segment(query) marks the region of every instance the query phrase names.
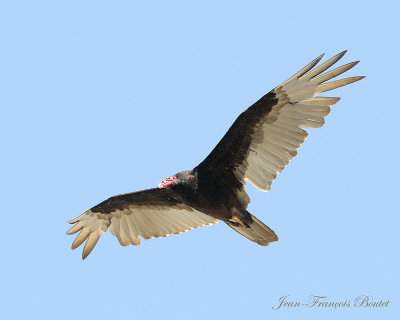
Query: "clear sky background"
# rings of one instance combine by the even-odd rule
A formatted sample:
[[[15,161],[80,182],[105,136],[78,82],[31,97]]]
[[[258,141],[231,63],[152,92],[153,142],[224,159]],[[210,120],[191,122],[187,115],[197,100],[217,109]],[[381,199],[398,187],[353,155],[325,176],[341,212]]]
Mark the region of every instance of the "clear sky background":
[[[399,222],[399,101],[399,5],[394,1],[298,1],[288,2],[252,1],[248,2],[224,1],[181,2],[171,1],[7,1],[0,5],[0,58],[1,216],[0,313],[2,319],[336,319],[395,319],[399,314],[398,238]],[[122,247],[110,233],[105,234],[87,260],[81,261],[81,249],[71,251],[72,237],[65,234],[69,226],[66,222],[112,195],[154,187],[164,178],[179,171],[193,168],[210,152],[239,114],[259,98],[324,51],[327,58],[345,49],[349,51],[341,62],[361,61],[347,76],[366,75],[366,79],[325,95],[343,97],[328,116],[324,128],[313,130],[295,158],[274,183],[270,192],[262,194],[249,184],[247,189],[252,201],[248,210],[276,231],[280,241],[263,248],[240,236],[223,223],[174,236],[146,241],[140,246]],[[390,300],[389,308],[288,308],[275,311],[279,298],[286,295],[293,301],[307,302],[310,295],[327,296],[328,301],[353,301],[358,295],[371,295],[377,300]]]

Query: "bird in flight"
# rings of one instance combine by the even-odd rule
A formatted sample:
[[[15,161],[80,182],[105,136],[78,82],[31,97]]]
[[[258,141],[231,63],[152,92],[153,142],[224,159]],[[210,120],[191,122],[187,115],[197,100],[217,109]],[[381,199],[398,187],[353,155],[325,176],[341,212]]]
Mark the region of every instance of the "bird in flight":
[[[194,169],[177,173],[165,179],[155,188],[114,196],[102,202],[69,222],[75,225],[66,232],[70,235],[80,231],[72,244],[72,249],[78,248],[86,239],[82,255],[83,260],[90,254],[102,234],[108,230],[117,237],[122,246],[140,245],[140,237],[147,239],[181,233],[196,228],[216,223],[220,220],[245,237],[263,247],[279,239],[274,231],[246,210],[250,201],[245,189],[246,180],[262,191],[268,191],[277,175],[297,153],[297,149],[305,140],[308,134],[303,128],[320,128],[324,123],[324,118],[330,111],[330,106],[338,102],[340,98],[317,96],[321,93],[361,80],[363,76],[351,77],[330,82],[325,82],[354,67],[359,61],[346,64],[327,72],[324,72],[342,58],[347,51],[343,51],[320,65],[316,66],[323,56],[319,56],[290,78],[265,95],[242,113],[238,117],[220,141],[206,158]]]

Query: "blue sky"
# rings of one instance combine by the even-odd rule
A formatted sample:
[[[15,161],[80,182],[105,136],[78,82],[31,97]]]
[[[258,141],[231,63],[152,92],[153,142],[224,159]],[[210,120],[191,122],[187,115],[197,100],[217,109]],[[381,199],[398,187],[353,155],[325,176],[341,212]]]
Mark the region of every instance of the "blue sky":
[[[0,91],[1,183],[3,226],[0,236],[2,248],[0,304],[2,319],[270,319],[355,319],[394,319],[399,313],[397,232],[399,223],[398,187],[399,171],[398,120],[400,113],[396,96],[398,92],[399,6],[394,0],[378,3],[355,1],[248,2],[222,1],[183,2],[84,1],[13,1],[0,4]],[[121,247],[111,233],[104,234],[93,252],[85,261],[81,261],[81,249],[71,251],[72,237],[66,235],[67,221],[112,195],[156,186],[162,179],[176,172],[194,167],[207,155],[242,111],[264,94],[285,80],[322,52],[329,57],[345,49],[349,49],[342,62],[361,61],[348,75],[367,75],[366,79],[329,94],[343,99],[331,109],[324,128],[313,130],[295,158],[274,183],[270,192],[263,193],[248,185],[251,202],[249,211],[275,230],[281,240],[266,247],[260,247],[240,236],[223,223],[174,236],[146,241],[140,246]],[[327,296],[330,301],[351,300],[363,294],[391,301],[385,309],[339,308],[292,308],[273,310],[281,296],[290,295],[291,300],[307,302],[309,295]]]

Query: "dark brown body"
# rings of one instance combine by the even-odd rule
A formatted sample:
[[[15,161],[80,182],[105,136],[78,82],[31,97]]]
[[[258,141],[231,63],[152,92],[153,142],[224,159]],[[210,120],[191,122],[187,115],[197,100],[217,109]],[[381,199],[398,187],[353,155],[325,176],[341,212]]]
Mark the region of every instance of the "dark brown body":
[[[204,173],[201,169],[197,167],[194,169],[177,173],[178,182],[171,188],[181,200],[195,209],[225,222],[234,222],[240,219],[247,224],[252,222],[251,216],[242,205],[237,196],[238,189],[228,187],[220,177]]]

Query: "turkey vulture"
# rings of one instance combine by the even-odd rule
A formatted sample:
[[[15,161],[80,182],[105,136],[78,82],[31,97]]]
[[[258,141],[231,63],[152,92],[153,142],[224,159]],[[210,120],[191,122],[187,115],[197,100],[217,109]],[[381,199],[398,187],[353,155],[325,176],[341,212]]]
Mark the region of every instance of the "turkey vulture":
[[[316,96],[319,94],[349,84],[364,78],[360,76],[347,78],[330,82],[325,82],[353,68],[359,61],[346,64],[328,72],[324,72],[344,56],[345,50],[315,68],[323,55],[318,57],[286,81],[265,95],[242,113],[238,117],[224,136],[208,156],[194,169],[181,172],[165,179],[155,188],[114,196],[102,202],[69,222],[74,225],[66,234],[72,234],[81,231],[72,244],[72,249],[77,248],[86,240],[82,256],[83,260],[89,255],[101,235],[108,230],[117,237],[121,245],[140,245],[140,237],[147,239],[181,233],[199,227],[216,223],[220,220],[245,237],[258,244],[264,246],[279,239],[274,231],[246,210],[250,200],[244,188],[246,179],[261,191],[268,191],[274,179],[297,153],[297,149],[305,140],[308,134],[301,128],[320,128],[324,123],[324,118],[330,111],[330,106],[338,102],[340,98]]]

